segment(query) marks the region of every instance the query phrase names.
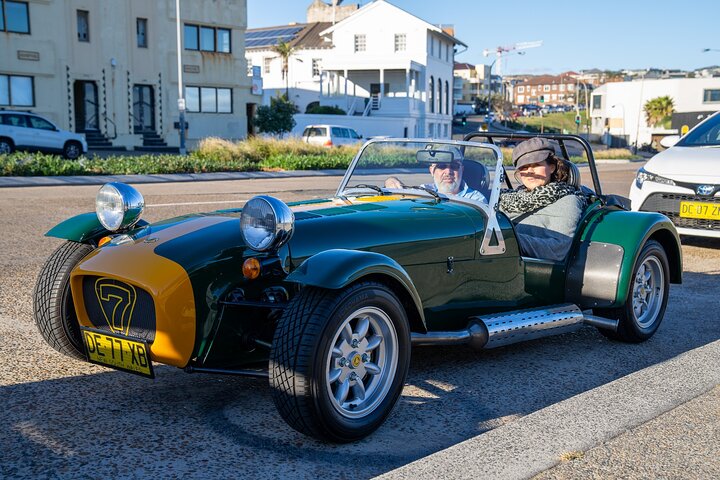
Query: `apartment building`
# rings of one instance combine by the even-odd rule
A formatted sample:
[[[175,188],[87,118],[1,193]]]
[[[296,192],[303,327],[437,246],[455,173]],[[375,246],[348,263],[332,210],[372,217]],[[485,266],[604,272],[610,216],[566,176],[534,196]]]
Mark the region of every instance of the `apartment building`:
[[[65,129],[84,133],[100,145],[127,148],[178,146],[178,75],[175,1],[113,0],[0,0],[3,14],[0,21],[0,107],[33,111],[49,118]],[[233,139],[246,137],[254,109],[244,55],[244,36],[246,28],[247,10],[245,0],[199,0],[192,2],[182,1],[180,13],[182,36],[181,43],[183,92],[187,107],[188,147],[208,135]]]
[[[569,72],[557,76],[547,75],[536,76],[527,78],[523,81],[515,83],[513,89],[513,104],[532,104],[539,105],[543,104],[556,105],[575,105],[576,78],[576,74]]]

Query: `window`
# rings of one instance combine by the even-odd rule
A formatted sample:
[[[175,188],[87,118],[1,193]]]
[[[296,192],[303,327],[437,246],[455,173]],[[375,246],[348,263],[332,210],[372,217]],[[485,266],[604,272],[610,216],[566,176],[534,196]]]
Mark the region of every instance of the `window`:
[[[518,93],[524,93],[525,89],[525,87],[523,86],[519,86],[518,89]]]
[[[247,61],[247,74],[248,76],[252,76],[253,74],[253,62],[252,58],[248,58]]]
[[[557,90],[557,85],[555,84],[552,85],[552,90],[555,91]]]
[[[568,91],[573,91],[574,89],[574,85],[572,84],[568,84],[567,87]]]
[[[435,40],[432,36],[430,39],[430,55],[433,56],[434,56],[435,42]]]
[[[350,137],[354,139],[358,139],[363,138],[353,129],[349,129]]]
[[[563,84],[561,84],[559,89],[561,90],[559,91],[565,91],[565,85]]]
[[[354,36],[354,52],[357,52],[366,51],[366,35],[364,34],[357,34],[355,35]]]
[[[232,113],[232,89],[226,88],[204,87],[188,86],[185,90],[186,107],[188,112],[215,113]]]
[[[26,76],[0,75],[0,105],[5,106],[14,106],[23,107],[34,106],[34,92],[33,77]]]
[[[83,42],[89,42],[89,12],[82,10],[77,10],[77,31],[78,41]]]
[[[7,113],[0,115],[0,124],[11,126],[20,127],[26,127],[25,115]]]
[[[27,119],[30,128],[34,128],[37,129],[53,131],[57,129],[51,123],[46,120],[39,117],[32,116],[28,116]]]
[[[449,84],[447,80],[445,83],[445,94],[446,92],[445,101],[446,105],[445,106],[445,112],[446,114],[450,114],[450,99]]]
[[[0,0],[0,31],[4,31],[16,33],[30,33],[28,4],[24,2],[5,0]]]
[[[200,27],[200,50],[207,51],[215,51],[215,32],[213,28],[207,27]]]
[[[720,102],[720,89],[705,89],[703,92],[703,103],[715,103]]]
[[[136,23],[136,30],[137,46],[140,48],[148,48],[147,35],[147,19],[143,18],[137,18]]]
[[[231,53],[231,30],[223,28],[184,24],[184,48],[187,50],[195,50],[225,53]]]
[[[428,102],[430,106],[430,112],[434,114],[435,108],[434,102],[435,104],[434,95],[434,79],[431,75],[430,79],[428,91],[429,95]]]
[[[198,30],[198,26],[184,24],[184,48],[187,50],[199,50]]]
[[[315,77],[320,76],[320,59],[316,58],[315,58],[313,59],[312,60],[312,76]]]
[[[549,92],[551,89],[550,85],[544,85],[543,90],[545,92]]]
[[[217,34],[217,51],[223,53],[231,53],[231,38],[230,29],[225,29],[219,28],[216,30]]]
[[[438,92],[437,91],[438,107],[438,113],[442,114],[443,112],[443,95],[442,84],[442,80],[439,78],[437,82]]]
[[[263,59],[263,73],[265,73],[269,74],[271,71],[271,67],[272,57],[267,57]]]
[[[394,51],[396,52],[405,51],[406,49],[406,34],[395,34],[394,37]]]
[[[592,100],[592,108],[595,109],[601,109],[602,107],[602,95],[593,95]]]

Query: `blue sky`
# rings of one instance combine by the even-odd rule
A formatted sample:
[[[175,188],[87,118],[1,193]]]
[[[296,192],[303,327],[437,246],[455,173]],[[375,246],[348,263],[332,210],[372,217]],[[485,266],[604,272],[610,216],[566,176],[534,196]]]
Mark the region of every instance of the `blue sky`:
[[[711,65],[720,65],[720,0],[656,0],[605,0],[597,2],[558,0],[554,1],[452,0],[437,1],[423,0],[389,0],[395,5],[432,24],[454,24],[457,38],[468,45],[468,49],[457,57],[457,61],[490,64],[495,57],[482,57],[483,50],[522,42],[542,40],[543,46],[527,50],[525,55],[508,55],[505,60],[504,73],[551,73],[592,68],[616,70],[627,68],[636,69],[654,67],[690,70]],[[307,8],[312,0],[247,0],[249,29],[305,21]],[[344,1],[366,5],[369,0]],[[719,51],[701,53],[702,48],[713,48]]]

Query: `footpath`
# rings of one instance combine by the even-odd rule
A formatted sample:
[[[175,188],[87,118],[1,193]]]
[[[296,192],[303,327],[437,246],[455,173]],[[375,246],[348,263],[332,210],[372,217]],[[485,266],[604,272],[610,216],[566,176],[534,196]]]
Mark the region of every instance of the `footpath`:
[[[518,420],[377,477],[386,480],[428,478],[475,479],[479,478],[508,479],[536,478],[540,479],[611,478],[720,479],[720,341],[716,341],[528,415]]]

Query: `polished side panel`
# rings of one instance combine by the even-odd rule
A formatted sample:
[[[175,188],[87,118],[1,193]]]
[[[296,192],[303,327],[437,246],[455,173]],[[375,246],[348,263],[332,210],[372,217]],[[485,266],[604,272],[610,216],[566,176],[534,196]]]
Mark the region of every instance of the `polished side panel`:
[[[591,242],[611,248],[615,246],[624,250],[620,263],[615,302],[606,306],[613,307],[622,305],[626,302],[633,267],[641,249],[648,239],[658,239],[663,245],[668,255],[670,263],[670,276],[673,283],[681,283],[682,262],[680,242],[675,228],[668,218],[661,214],[642,212],[631,212],[606,208],[595,217],[582,233],[581,241],[587,244]],[[588,260],[581,255],[583,249],[577,249],[570,261],[571,269],[580,272],[593,266],[587,264]],[[593,259],[592,263],[596,265],[603,265],[602,259]],[[608,255],[607,260],[615,260],[618,255]]]

